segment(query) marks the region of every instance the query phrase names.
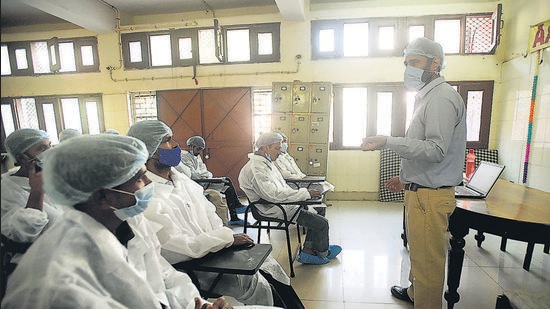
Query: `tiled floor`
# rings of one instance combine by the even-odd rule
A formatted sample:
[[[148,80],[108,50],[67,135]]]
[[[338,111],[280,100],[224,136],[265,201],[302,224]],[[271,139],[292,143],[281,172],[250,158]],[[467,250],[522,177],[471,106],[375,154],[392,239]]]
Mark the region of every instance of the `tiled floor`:
[[[392,297],[389,290],[392,285],[408,286],[408,273],[409,269],[408,252],[404,246],[400,237],[402,230],[402,204],[371,201],[329,201],[331,205],[327,210],[327,217],[330,222],[331,243],[342,245],[344,249],[338,258],[325,265],[320,266],[304,265],[294,262],[296,277],[292,279],[292,284],[308,309],[334,309],[384,308],[392,309],[413,307],[408,304]],[[475,231],[471,231],[466,239],[466,253],[459,292],[461,298],[454,308],[461,309],[494,308],[497,295],[506,290],[525,290],[531,293],[547,293],[550,289],[550,255],[543,253],[542,245],[536,245],[530,271],[525,271],[522,266],[527,243],[508,241],[506,253],[499,250],[500,238],[487,233],[481,249],[477,247],[473,235]],[[262,236],[262,243],[270,242],[273,246],[272,254],[289,274],[285,237],[283,231],[272,231],[271,237]],[[255,239],[257,232],[253,228],[249,233]],[[550,308],[549,304],[540,304],[542,308]],[[236,228],[236,233],[243,228]],[[445,300],[442,307],[446,308]]]

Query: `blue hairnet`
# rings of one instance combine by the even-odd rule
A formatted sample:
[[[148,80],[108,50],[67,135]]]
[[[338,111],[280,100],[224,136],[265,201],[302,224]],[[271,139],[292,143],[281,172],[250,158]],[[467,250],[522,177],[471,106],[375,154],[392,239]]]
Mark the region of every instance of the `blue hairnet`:
[[[23,153],[33,146],[42,141],[49,140],[49,136],[47,132],[40,130],[28,128],[24,128],[15,131],[8,136],[5,140],[5,147],[8,154],[10,158],[13,162],[17,162],[16,155]]]
[[[69,142],[60,144],[44,153],[43,164],[44,191],[58,203],[70,206],[87,201],[95,191],[104,188],[111,188],[122,184],[133,178],[144,165],[147,159],[147,153],[145,145],[140,141],[131,137],[116,135],[102,134],[98,135],[84,135],[74,139]]]
[[[405,49],[404,53],[405,57],[411,55],[418,55],[427,57],[432,59],[436,57],[440,59],[441,63],[441,71],[444,66],[444,58],[445,58],[442,46],[438,43],[430,39],[423,37],[419,37],[408,44],[408,45]]]
[[[270,145],[275,143],[282,142],[283,138],[280,133],[272,132],[265,132],[260,135],[256,142],[256,147],[259,148],[264,147],[262,146]]]
[[[132,125],[126,135],[134,137],[145,143],[146,146],[149,153],[149,159],[156,152],[163,138],[167,135],[172,134],[172,130],[164,123],[158,120],[143,120]]]
[[[62,131],[59,136],[59,142],[62,142],[74,137],[82,135],[83,134],[79,131],[75,129],[66,129]]]
[[[288,139],[287,135],[286,134],[282,132],[278,132],[283,138],[284,139]]]
[[[205,140],[200,136],[193,136],[188,139],[186,143],[187,143],[188,146],[192,146],[199,147],[204,149],[205,147]]]

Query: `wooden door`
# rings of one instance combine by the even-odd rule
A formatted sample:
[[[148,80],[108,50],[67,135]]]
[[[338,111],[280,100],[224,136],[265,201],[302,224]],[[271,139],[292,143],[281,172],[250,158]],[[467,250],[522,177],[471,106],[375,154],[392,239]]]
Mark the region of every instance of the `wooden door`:
[[[203,152],[203,160],[215,177],[224,176],[230,177],[233,181],[239,194],[243,194],[238,184],[238,175],[242,167],[248,161],[247,154],[251,152],[253,143],[251,104],[251,88],[224,88],[220,89],[174,90],[157,92],[158,111],[159,119],[164,122],[172,128],[175,140],[185,149],[186,141],[190,136],[199,135],[206,140],[206,148]]]

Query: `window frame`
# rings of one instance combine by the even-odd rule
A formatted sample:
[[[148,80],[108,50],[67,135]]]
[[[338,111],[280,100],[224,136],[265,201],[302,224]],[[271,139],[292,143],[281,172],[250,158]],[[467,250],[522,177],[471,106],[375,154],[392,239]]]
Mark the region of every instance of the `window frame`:
[[[393,105],[392,108],[392,136],[405,136],[407,111],[406,108],[406,95],[408,91],[404,88],[401,82],[394,83],[356,83],[334,84],[333,116],[332,130],[333,139],[330,145],[330,150],[359,150],[361,146],[343,146],[343,124],[345,120],[343,118],[343,98],[342,94],[344,88],[359,87],[367,87],[367,120],[365,136],[377,135],[377,92],[392,92]],[[467,148],[482,149],[487,149],[489,142],[492,105],[494,85],[494,81],[488,80],[482,81],[448,81],[449,84],[458,87],[458,92],[464,100],[464,104],[467,105],[467,99],[468,91],[483,91],[482,107],[480,127],[480,134],[479,141],[467,141]]]
[[[369,52],[368,56],[358,56],[360,57],[378,57],[401,56],[403,51],[400,46],[405,47],[408,42],[408,32],[409,26],[416,25],[423,25],[425,30],[424,36],[431,39],[434,38],[436,20],[460,19],[460,44],[458,53],[445,53],[448,55],[494,55],[500,40],[500,30],[502,26],[501,16],[502,12],[501,4],[498,4],[495,11],[491,12],[480,12],[465,14],[449,14],[418,16],[392,17],[385,17],[341,19],[311,20],[310,24],[311,30],[310,36],[311,42],[311,60],[317,60],[343,58],[356,58],[357,56],[344,56],[344,47],[343,32],[344,24],[359,23],[369,23]],[[465,51],[465,35],[466,19],[469,17],[478,17],[481,16],[490,17],[493,23],[492,40],[494,46],[486,52],[479,52],[473,53]],[[378,38],[379,36],[378,29],[383,26],[394,26],[395,30],[394,45],[394,49],[386,51],[378,49]],[[334,39],[335,47],[333,52],[320,52],[319,39],[320,31],[327,29],[334,29]]]
[[[22,128],[19,120],[17,107],[14,101],[25,98],[34,99],[37,113],[38,125],[39,129],[46,131],[46,127],[43,106],[45,104],[53,104],[54,106],[55,120],[58,132],[57,131],[58,138],[60,132],[66,128],[63,119],[63,112],[61,104],[61,99],[72,98],[77,98],[79,103],[80,115],[79,114],[83,134],[89,134],[89,127],[86,106],[86,102],[94,100],[93,101],[97,102],[97,109],[100,132],[104,132],[105,130],[104,114],[103,103],[101,94],[83,94],[79,95],[46,96],[27,96],[17,97],[1,98],[1,104],[5,105],[9,104],[11,107],[12,117],[15,127],[15,131]],[[4,145],[5,136],[4,123],[2,120],[2,145]]]
[[[7,46],[11,72],[9,75],[2,75],[2,77],[21,76],[38,76],[56,74],[72,74],[79,73],[100,72],[99,67],[100,67],[98,50],[97,37],[58,38],[54,37],[49,39],[41,39],[26,41],[2,42],[1,44]],[[40,73],[35,73],[33,63],[31,48],[31,43],[35,42],[46,42],[47,44],[48,59],[50,66],[50,72]],[[60,72],[60,63],[59,44],[61,43],[73,43],[74,58],[75,64],[75,71]],[[94,65],[90,66],[84,66],[80,47],[89,45],[92,47],[92,52],[94,60]],[[22,70],[17,68],[15,53],[15,49],[25,49],[26,53],[28,68]],[[54,47],[56,64],[52,64],[52,56],[51,48]]]

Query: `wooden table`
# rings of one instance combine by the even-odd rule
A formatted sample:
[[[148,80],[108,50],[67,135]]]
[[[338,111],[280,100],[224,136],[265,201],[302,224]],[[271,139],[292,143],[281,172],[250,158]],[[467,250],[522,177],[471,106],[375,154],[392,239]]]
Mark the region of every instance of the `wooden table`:
[[[259,269],[271,252],[273,247],[269,244],[257,244],[251,247],[239,246],[226,248],[217,252],[211,253],[201,258],[180,263],[174,264],[174,268],[183,270],[189,274],[196,286],[200,289],[198,281],[193,271],[200,271],[218,273],[218,275],[207,290],[205,296],[212,295],[213,290],[224,274],[254,275]]]
[[[528,242],[528,247],[526,257],[529,263],[535,243],[544,244],[546,254],[550,243],[550,193],[530,188],[499,179],[486,199],[457,199],[457,207],[450,218],[449,227],[451,234],[448,267],[448,277],[447,281],[448,289],[444,294],[448,304],[448,308],[453,308],[455,303],[461,298],[457,292],[459,286],[464,256],[465,237],[468,233],[470,228],[511,239]]]

